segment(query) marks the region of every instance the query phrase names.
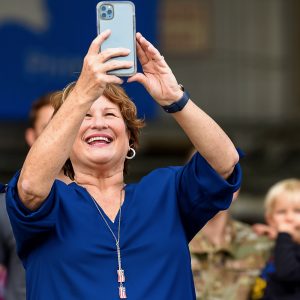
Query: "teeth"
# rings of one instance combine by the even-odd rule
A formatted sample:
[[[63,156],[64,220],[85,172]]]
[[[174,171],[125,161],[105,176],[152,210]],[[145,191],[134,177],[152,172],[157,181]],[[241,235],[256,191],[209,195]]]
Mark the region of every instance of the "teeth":
[[[105,137],[93,137],[89,139],[88,138],[87,143],[91,143],[95,141],[104,141],[108,143],[110,142],[110,139],[109,139]]]

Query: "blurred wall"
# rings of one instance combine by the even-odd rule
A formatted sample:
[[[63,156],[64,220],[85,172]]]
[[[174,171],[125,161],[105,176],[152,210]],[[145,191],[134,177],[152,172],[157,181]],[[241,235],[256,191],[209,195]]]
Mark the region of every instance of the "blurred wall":
[[[244,178],[243,191],[252,195],[263,195],[271,184],[280,179],[293,176],[299,176],[300,170],[299,108],[300,104],[299,85],[299,55],[300,1],[279,0],[230,0],[226,1],[220,0],[164,0],[161,15],[162,28],[160,35],[163,52],[178,78],[190,92],[193,99],[223,126],[237,145],[247,153],[242,163],[244,168]]]
[[[158,18],[155,19],[160,50],[173,70],[179,82],[183,83],[190,93],[192,98],[196,102],[222,125],[235,143],[245,151],[246,156],[242,161],[244,176],[242,195],[245,199],[245,207],[256,199],[261,205],[262,197],[275,181],[300,174],[300,141],[299,136],[300,90],[299,85],[300,69],[299,40],[300,18],[300,1],[294,0],[163,0],[158,3]],[[148,125],[143,132],[141,146],[136,159],[131,165],[129,180],[135,180],[154,167],[172,164],[179,164],[185,161],[191,145],[172,118],[158,108],[156,118],[151,120],[147,118]],[[5,181],[14,169],[20,166],[27,149],[21,142],[24,123],[2,124],[0,128],[0,153],[1,157],[0,168],[0,180]],[[242,211],[256,211],[247,208]],[[143,9],[144,2],[138,6]],[[148,22],[149,18],[142,21]]]
[[[299,116],[299,110],[294,110],[294,105],[299,105],[299,98],[290,80],[296,76],[295,60],[300,56],[295,47],[299,29],[299,5],[298,1],[272,0],[231,0],[227,1],[219,0],[188,0],[184,1],[172,0],[164,0],[165,6],[161,21],[163,30],[160,36],[162,44],[166,49],[165,55],[179,77],[189,87],[194,99],[199,99],[199,104],[215,116],[222,119],[238,119],[251,122],[283,122]],[[204,36],[204,41],[195,46],[184,38],[189,35],[194,40],[200,35]],[[173,50],[167,41],[169,32],[173,33]],[[178,20],[169,11],[172,10],[181,18],[180,26],[176,27]],[[195,19],[199,17],[198,26],[196,20],[191,20],[190,15]],[[195,9],[200,12],[195,17]],[[203,33],[199,27],[205,28]],[[182,28],[185,21],[186,27]],[[201,8],[205,12],[200,13]]]

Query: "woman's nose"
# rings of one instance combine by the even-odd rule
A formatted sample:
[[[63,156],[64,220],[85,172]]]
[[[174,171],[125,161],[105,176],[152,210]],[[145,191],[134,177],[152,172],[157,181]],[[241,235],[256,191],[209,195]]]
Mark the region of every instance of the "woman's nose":
[[[93,117],[91,127],[94,128],[99,129],[108,128],[108,125],[105,119],[105,118],[98,116],[94,116],[94,119]]]

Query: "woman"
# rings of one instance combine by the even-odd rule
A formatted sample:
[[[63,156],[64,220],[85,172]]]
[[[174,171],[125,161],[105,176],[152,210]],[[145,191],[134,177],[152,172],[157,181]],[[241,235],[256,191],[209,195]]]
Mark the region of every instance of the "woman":
[[[109,30],[98,36],[92,43],[84,61],[81,74],[76,84],[64,91],[62,104],[45,130],[31,149],[20,172],[9,183],[7,194],[8,209],[18,245],[18,250],[27,272],[27,299],[84,299],[88,300],[126,298],[139,300],[144,299],[195,299],[188,246],[188,242],[216,212],[229,206],[233,192],[240,188],[240,167],[235,167],[238,161],[238,154],[230,140],[217,124],[190,100],[179,86],[172,72],[157,49],[146,40],[141,34],[137,33],[137,53],[144,71],[129,78],[129,82],[137,81],[143,84],[147,90],[159,105],[167,106],[166,110],[176,111],[172,115],[188,136],[198,152],[186,166],[156,169],[136,184],[125,185],[123,175],[125,162],[134,156],[142,121],[136,119],[133,105],[117,85],[123,82],[120,78],[106,73],[112,69],[131,67],[132,62],[108,60],[113,57],[128,55],[128,50],[123,48],[109,49],[99,53],[100,44],[111,34]],[[65,169],[74,182],[68,185],[54,179],[68,159]]]

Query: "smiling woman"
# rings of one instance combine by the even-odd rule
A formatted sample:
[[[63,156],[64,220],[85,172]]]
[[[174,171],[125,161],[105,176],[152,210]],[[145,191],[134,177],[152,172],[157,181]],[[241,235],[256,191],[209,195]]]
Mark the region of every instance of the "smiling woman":
[[[99,52],[101,44],[110,35],[110,31],[104,31],[93,41],[83,63],[82,71],[77,82],[72,84],[54,98],[55,115],[29,152],[21,171],[17,173],[7,186],[7,207],[18,246],[19,254],[26,268],[27,296],[29,300],[37,299],[48,300],[82,299],[93,300],[100,299],[111,300],[119,298],[168,300],[195,299],[188,243],[210,218],[230,205],[233,193],[240,187],[241,172],[238,162],[238,154],[230,139],[216,123],[189,98],[188,94],[184,92],[164,59],[156,48],[141,35],[137,34],[137,52],[143,71],[129,78],[128,82],[140,81],[156,102],[172,115],[190,139],[197,151],[185,166],[160,168],[145,176],[136,184],[127,184],[123,181],[128,159],[134,158],[138,143],[139,130],[144,126],[143,121],[137,118],[135,106],[119,85],[124,80],[108,73],[113,69],[132,67],[131,61],[112,61],[113,57],[129,55],[128,49],[114,48]],[[73,182],[68,184],[56,179],[62,167]]]
[[[101,106],[100,101],[104,104],[102,108],[102,116],[99,116],[102,122],[111,122],[115,119],[121,119],[125,123],[126,129],[129,139],[128,143],[130,146],[127,152],[134,151],[138,148],[139,142],[139,136],[140,130],[144,125],[144,121],[137,118],[137,111],[136,107],[120,85],[113,84],[107,84],[103,94],[102,98],[97,100],[98,106]],[[74,81],[64,89],[64,91],[58,93],[53,97],[52,102],[54,109],[54,115],[74,88],[76,83]],[[96,118],[97,108],[94,104],[87,113],[83,123],[100,122]],[[68,159],[63,167],[65,174],[73,180],[75,175],[73,167],[70,159]],[[91,137],[93,141],[85,141],[90,144],[102,138],[97,138],[97,134]],[[124,163],[124,172],[126,175],[127,171],[128,159],[126,159]],[[112,136],[106,136],[108,143],[112,142]],[[109,128],[108,124],[105,125]],[[92,109],[94,113],[93,115]]]

